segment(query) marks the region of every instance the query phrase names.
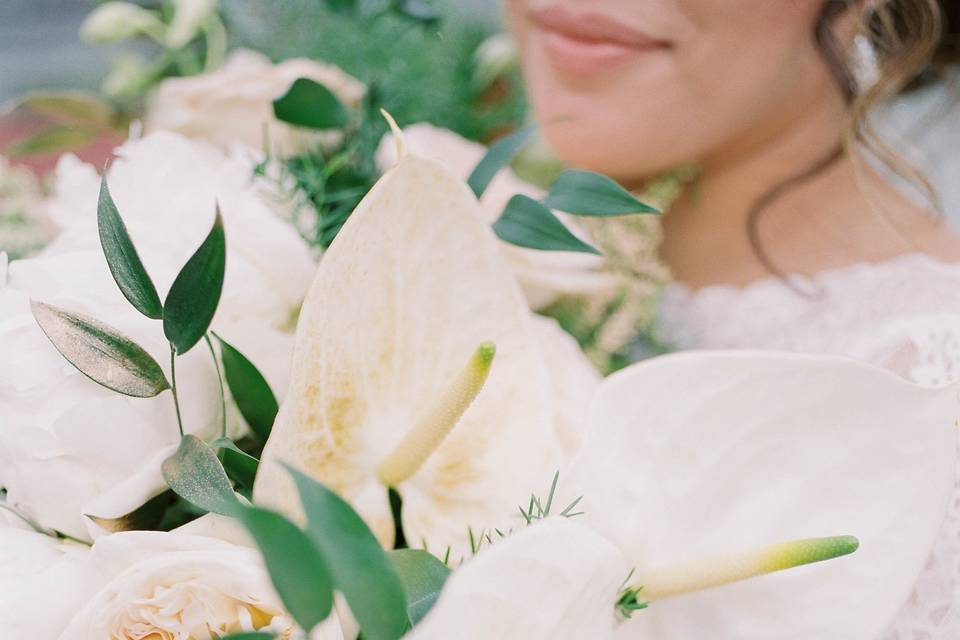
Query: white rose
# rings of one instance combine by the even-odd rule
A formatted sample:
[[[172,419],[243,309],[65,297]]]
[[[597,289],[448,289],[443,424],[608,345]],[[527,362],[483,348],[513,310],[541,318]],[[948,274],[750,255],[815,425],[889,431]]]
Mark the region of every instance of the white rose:
[[[41,556],[40,576],[28,577],[25,584],[0,604],[0,625],[15,638],[78,640],[100,640],[104,638],[211,639],[234,632],[260,630],[274,632],[278,638],[293,638],[296,629],[271,585],[259,555],[255,550],[206,537],[171,532],[123,532],[99,538],[90,550],[74,549],[51,561],[49,552]],[[322,626],[326,638],[336,638],[337,622],[333,617]]]
[[[603,271],[603,257],[581,253],[538,251],[501,243],[504,253],[532,308],[537,309],[547,306],[562,295],[589,295],[608,292],[616,287],[616,278]],[[466,180],[487,151],[484,146],[465,139],[451,131],[423,123],[403,129],[410,153],[440,162],[453,174]],[[518,193],[538,200],[544,197],[543,191],[519,179],[510,168],[498,172],[481,199],[482,208],[491,224],[499,217],[510,198]],[[396,164],[396,146],[392,135],[388,134],[381,142],[376,157],[378,167],[384,171]],[[570,216],[558,214],[569,229],[578,236],[589,241],[584,231],[578,228]]]
[[[149,102],[144,122],[145,132],[164,130],[178,132],[192,138],[203,139],[225,149],[239,143],[255,149],[262,149],[268,140],[271,152],[281,155],[296,155],[315,143],[334,144],[341,137],[339,132],[316,132],[309,129],[290,126],[277,120],[273,115],[272,101],[282,96],[299,77],[309,78],[327,87],[348,107],[357,106],[366,91],[364,85],[338,68],[306,59],[293,59],[274,65],[264,55],[246,50],[234,51],[221,69],[211,73],[185,78],[174,78],[163,81]]]
[[[11,263],[8,284],[0,295],[0,429],[0,482],[8,489],[8,500],[44,526],[86,539],[100,533],[83,514],[112,518],[125,515],[165,488],[158,467],[180,439],[170,393],[150,399],[129,398],[99,387],[69,364],[40,331],[29,310],[30,298],[100,318],[144,346],[166,370],[170,354],[159,323],[142,317],[122,297],[107,268],[99,244],[95,216],[99,178],[92,168],[69,156],[58,167],[57,194],[47,203],[47,211],[64,230],[38,258]],[[285,389],[293,337],[289,329],[315,268],[307,246],[259,197],[251,182],[250,166],[174,134],[158,134],[120,146],[107,180],[139,254],[163,299],[177,273],[210,229],[215,201],[219,201],[227,237],[227,270],[223,293],[212,328],[257,364],[279,397]],[[178,361],[178,381],[186,430],[208,438],[215,436],[220,423],[220,402],[216,375],[209,352],[202,343]],[[232,432],[243,426],[234,409],[227,414]]]

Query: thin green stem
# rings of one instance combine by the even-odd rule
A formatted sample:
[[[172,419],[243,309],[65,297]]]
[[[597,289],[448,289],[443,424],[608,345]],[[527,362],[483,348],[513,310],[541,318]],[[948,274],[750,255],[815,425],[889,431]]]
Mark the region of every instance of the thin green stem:
[[[212,358],[217,374],[221,404],[221,437],[226,437],[227,432],[226,421],[226,414],[225,395],[223,378],[218,358],[214,349],[209,332],[204,337]]]
[[[179,430],[181,437],[185,434],[183,425],[177,387],[176,374],[176,351],[171,343],[170,347],[171,389],[174,401]]]

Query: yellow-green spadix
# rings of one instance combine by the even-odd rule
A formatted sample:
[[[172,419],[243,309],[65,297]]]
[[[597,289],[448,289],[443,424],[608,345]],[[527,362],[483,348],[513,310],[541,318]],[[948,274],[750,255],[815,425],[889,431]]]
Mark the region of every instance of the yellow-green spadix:
[[[606,379],[591,404],[584,446],[562,475],[555,505],[582,495],[577,519],[549,518],[498,541],[454,573],[429,616],[412,633],[412,640],[451,637],[487,640],[493,638],[627,640],[877,640],[910,597],[934,547],[950,501],[957,461],[957,387],[933,389],[913,385],[888,372],[841,358],[755,352],[691,352],[658,358],[633,366]],[[637,606],[628,617],[630,597]]]
[[[442,553],[450,545],[453,559],[468,552],[468,528],[513,527],[515,501],[565,463],[568,450],[558,432],[553,396],[557,380],[570,380],[563,402],[577,397],[584,410],[595,380],[584,357],[560,338],[558,329],[541,327],[533,318],[470,189],[439,164],[402,153],[398,164],[383,176],[355,210],[323,258],[300,315],[289,389],[264,452],[255,488],[255,500],[296,514],[298,497],[279,461],[293,465],[333,488],[355,507],[385,546],[393,545],[394,529],[386,488],[394,487],[403,499],[402,519],[407,541]],[[545,364],[560,361],[564,376],[554,377]]]

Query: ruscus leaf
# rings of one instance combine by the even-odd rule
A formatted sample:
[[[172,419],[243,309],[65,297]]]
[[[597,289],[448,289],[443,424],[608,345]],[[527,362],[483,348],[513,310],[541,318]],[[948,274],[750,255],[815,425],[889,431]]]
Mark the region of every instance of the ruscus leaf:
[[[268,438],[278,411],[278,403],[267,381],[252,362],[239,351],[215,333],[221,349],[221,359],[224,369],[224,376],[233,398],[241,414],[261,444],[265,444]]]
[[[110,326],[90,317],[74,313],[41,302],[31,301],[31,309],[35,320],[56,349],[74,366],[82,373],[99,384],[124,395],[143,398],[155,396],[170,387],[159,364],[141,347]]]
[[[325,86],[308,78],[298,78],[284,95],[273,101],[273,110],[277,119],[297,126],[315,129],[331,129],[344,127],[349,122],[349,113],[339,99]]]
[[[343,593],[365,639],[370,640],[395,640],[403,635],[408,625],[406,598],[402,582],[388,556],[360,516],[338,495],[298,470],[288,467],[297,487],[307,519],[307,532],[328,562],[336,589]]]
[[[254,482],[259,463],[257,458],[243,451],[229,438],[221,437],[210,443],[211,448],[221,450],[221,458],[223,466],[229,477],[236,481],[241,488],[248,492],[252,492]]]
[[[333,587],[327,562],[310,537],[293,523],[278,513],[257,507],[250,507],[242,509],[238,517],[252,535],[262,555],[272,582],[286,609],[293,617],[301,628],[308,632],[330,615],[333,603]]]
[[[427,614],[436,601],[451,571],[445,564],[426,551],[413,549],[390,550],[389,556],[404,586],[407,598],[407,609],[411,624],[415,625]]]
[[[584,171],[568,170],[563,172],[553,183],[543,204],[547,207],[576,215],[601,217],[645,213],[661,213],[657,209],[643,203],[612,179],[600,174]]]
[[[526,196],[518,194],[511,198],[500,217],[493,225],[493,229],[499,238],[514,245],[534,249],[550,251],[568,251],[589,253],[600,255],[598,250],[578,238],[544,205]]]
[[[213,449],[198,437],[188,434],[182,437],[178,450],[161,464],[162,475],[169,487],[179,496],[197,507],[228,516],[236,515],[241,506],[223,467]]]
[[[479,200],[498,172],[510,163],[537,129],[537,126],[528,126],[513,133],[499,140],[491,145],[484,156],[474,169],[468,179],[468,185]]]
[[[213,226],[207,237],[181,270],[170,288],[163,306],[163,332],[178,354],[182,355],[191,349],[205,334],[213,318],[221,296],[225,272],[225,235],[221,216],[218,205]]]
[[[160,319],[163,314],[163,307],[155,287],[146,271],[136,250],[109,190],[105,174],[101,181],[97,212],[98,228],[101,245],[112,275],[125,298],[141,313],[150,319]]]

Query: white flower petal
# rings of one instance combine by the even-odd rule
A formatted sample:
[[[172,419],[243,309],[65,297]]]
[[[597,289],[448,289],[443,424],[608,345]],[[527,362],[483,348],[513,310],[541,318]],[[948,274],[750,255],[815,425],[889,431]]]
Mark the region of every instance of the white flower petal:
[[[487,640],[522,638],[526,640],[601,640],[612,637],[617,621],[615,608],[620,586],[628,575],[630,565],[616,547],[588,527],[563,518],[550,518],[510,535],[484,550],[451,575],[434,607],[424,620],[406,637],[410,640],[439,640],[449,638]]]
[[[404,524],[410,541],[427,540],[432,548],[466,547],[467,527],[498,527],[521,493],[546,482],[562,462],[562,450],[554,437],[549,381],[526,306],[498,251],[494,236],[476,211],[478,205],[466,186],[434,162],[409,157],[383,178],[355,211],[324,258],[300,317],[290,389],[264,454],[256,491],[257,499],[296,512],[296,496],[284,471],[274,462],[282,459],[310,473],[348,498],[377,529],[389,516],[385,500],[371,501],[368,492],[386,493],[376,480],[376,468],[463,367],[480,344],[491,340],[498,350],[487,383],[454,430],[418,473],[399,487],[404,497]]]
[[[569,483],[586,496],[581,506],[590,522],[618,544],[636,565],[640,584],[645,569],[787,540],[832,535],[855,535],[862,548],[852,556],[660,602],[635,615],[623,637],[853,640],[875,638],[906,599],[926,561],[946,509],[956,461],[956,389],[934,390],[917,387],[881,370],[839,358],[745,352],[676,354],[638,365],[607,379],[593,403],[587,444],[575,464]]]

